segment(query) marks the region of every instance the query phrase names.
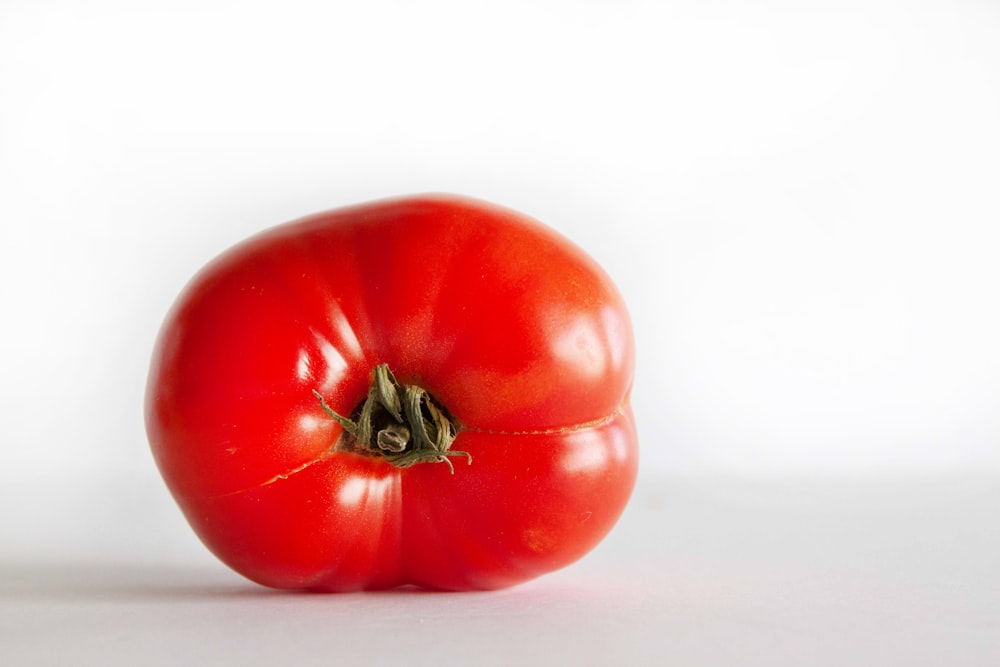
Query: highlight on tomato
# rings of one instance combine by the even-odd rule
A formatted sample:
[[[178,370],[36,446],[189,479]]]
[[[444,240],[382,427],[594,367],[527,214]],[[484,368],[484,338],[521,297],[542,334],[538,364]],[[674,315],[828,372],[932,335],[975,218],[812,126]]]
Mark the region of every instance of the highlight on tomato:
[[[474,199],[435,195],[390,199],[322,213],[269,229],[231,248],[202,269],[183,290],[163,324],[153,355],[146,396],[146,426],[152,452],[167,486],[200,539],[223,563],[255,582],[276,588],[342,591],[415,586],[447,590],[495,589],[510,586],[568,565],[587,553],[610,531],[627,504],[637,473],[637,437],[629,400],[634,368],[633,332],[623,300],[603,269],[567,239],[527,216]]]

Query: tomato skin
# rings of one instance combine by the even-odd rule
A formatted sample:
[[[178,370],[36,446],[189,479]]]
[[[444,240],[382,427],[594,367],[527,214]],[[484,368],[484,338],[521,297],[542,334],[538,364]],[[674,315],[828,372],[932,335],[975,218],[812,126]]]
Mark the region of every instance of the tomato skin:
[[[268,230],[232,248],[204,268],[185,289],[166,320],[157,343],[147,387],[146,422],[152,451],[169,489],[201,539],[223,561],[252,580],[274,587],[339,591],[415,585],[452,590],[489,589],[510,586],[569,564],[591,549],[609,531],[627,503],[637,471],[637,437],[628,401],[634,365],[634,345],[627,310],[610,280],[588,256],[556,233],[524,216],[483,202],[448,196],[422,196],[372,203],[313,216]],[[375,365],[388,364],[400,381],[425,388],[463,426],[452,448],[472,455],[453,458],[454,474],[442,463],[397,468],[376,457],[331,450],[343,428],[321,410],[315,389],[337,413],[348,416],[365,398]]]

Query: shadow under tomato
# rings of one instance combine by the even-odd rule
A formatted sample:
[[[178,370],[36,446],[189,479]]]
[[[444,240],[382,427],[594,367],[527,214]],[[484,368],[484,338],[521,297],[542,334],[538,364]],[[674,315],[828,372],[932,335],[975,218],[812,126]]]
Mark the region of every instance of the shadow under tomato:
[[[192,601],[203,600],[304,597],[314,599],[363,595],[373,598],[435,596],[489,594],[489,591],[460,592],[405,586],[390,589],[341,593],[305,590],[280,590],[268,588],[249,581],[221,566],[216,568],[185,565],[98,563],[0,561],[0,601],[34,600],[63,601],[127,601],[167,599]]]
[[[217,599],[221,597],[269,595],[275,592],[245,581],[226,571],[215,572],[205,568],[163,565],[139,565],[135,564],[54,562],[38,563],[16,562],[0,562],[0,600],[54,600],[76,601],[99,600],[105,601],[172,598],[177,599]]]

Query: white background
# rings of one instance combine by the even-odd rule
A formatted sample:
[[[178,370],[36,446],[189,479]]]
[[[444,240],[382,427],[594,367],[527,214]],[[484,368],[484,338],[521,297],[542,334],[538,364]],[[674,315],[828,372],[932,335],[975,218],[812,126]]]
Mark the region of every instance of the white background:
[[[602,263],[623,292],[635,322],[639,356],[634,402],[640,430],[644,484],[668,476],[852,477],[953,476],[1000,469],[1000,4],[986,0],[555,2],[301,2],[3,0],[0,4],[0,542],[5,554],[54,561],[76,552],[103,558],[126,546],[203,556],[167,499],[146,447],[141,414],[146,367],[161,318],[187,279],[215,253],[263,228],[316,211],[407,192],[446,191],[480,197],[530,214],[575,240]],[[774,507],[793,507],[798,496],[779,494]],[[905,532],[893,542],[901,554],[913,540]],[[943,555],[921,572],[950,566]],[[955,515],[970,516],[953,497]],[[647,511],[661,501],[647,494]]]
[[[780,2],[510,2],[492,7],[480,3],[7,2],[0,11],[0,282],[4,323],[0,373],[4,474],[24,475],[44,455],[52,472],[148,469],[141,419],[143,382],[153,337],[171,301],[195,269],[227,246],[262,228],[320,210],[385,196],[432,190],[480,196],[531,214],[574,239],[601,262],[623,290],[635,321],[640,357],[635,395],[646,470],[886,470],[1000,466],[1000,261],[1000,6],[987,2]]]

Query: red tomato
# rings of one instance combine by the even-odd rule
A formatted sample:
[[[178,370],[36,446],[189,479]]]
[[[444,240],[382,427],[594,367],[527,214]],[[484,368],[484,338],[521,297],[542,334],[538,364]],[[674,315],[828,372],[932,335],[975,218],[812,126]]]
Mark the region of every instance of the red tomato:
[[[637,438],[628,400],[635,362],[631,325],[621,297],[600,267],[563,237],[525,216],[482,202],[448,196],[426,196],[378,202],[321,214],[270,229],[230,249],[205,267],[184,290],[164,324],[155,351],[147,388],[146,421],[152,452],[170,490],[199,537],[221,560],[251,580],[273,587],[340,591],[413,585],[450,590],[491,589],[512,585],[567,565],[594,547],[614,525],[631,493],[637,469]]]

